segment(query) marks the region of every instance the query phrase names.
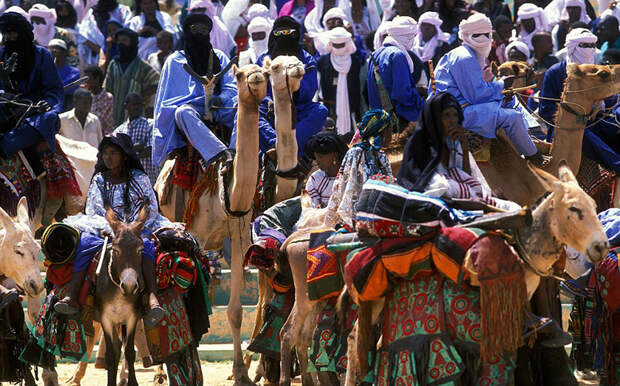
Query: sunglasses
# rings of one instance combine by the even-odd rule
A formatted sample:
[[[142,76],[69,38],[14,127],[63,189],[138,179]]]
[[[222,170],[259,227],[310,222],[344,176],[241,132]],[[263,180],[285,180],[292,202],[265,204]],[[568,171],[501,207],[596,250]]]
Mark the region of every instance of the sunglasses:
[[[190,32],[196,34],[201,34],[205,35],[210,33],[210,31],[209,27],[203,24],[194,24],[190,26]]]
[[[596,48],[596,44],[594,43],[579,43],[578,47],[579,46],[581,48]]]
[[[293,35],[297,33],[297,30],[295,29],[280,29],[282,30],[277,30],[273,31],[274,36],[289,36]]]

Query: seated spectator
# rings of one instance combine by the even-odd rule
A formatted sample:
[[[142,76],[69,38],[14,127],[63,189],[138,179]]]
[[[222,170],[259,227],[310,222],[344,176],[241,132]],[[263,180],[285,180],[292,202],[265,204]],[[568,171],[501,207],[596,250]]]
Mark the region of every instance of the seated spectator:
[[[67,55],[67,63],[73,66],[79,67],[80,65],[79,57],[77,49],[77,42],[82,38],[77,29],[77,14],[72,2],[65,0],[60,0],[56,2],[55,9],[57,17],[56,24],[56,30],[57,32],[54,38],[59,38],[63,40],[67,43],[68,50]]]
[[[70,49],[71,51],[67,61],[70,65],[78,67],[79,63],[79,59],[77,54],[76,44],[73,35],[66,30],[54,25],[57,21],[56,11],[47,7],[43,4],[34,4],[29,11],[29,20],[33,26],[35,38],[35,42],[43,47],[47,47],[52,39],[60,39],[66,42],[67,50],[68,54]]]
[[[142,115],[144,108],[143,102],[141,96],[135,93],[129,93],[125,100],[124,106],[127,112],[128,119],[114,131],[114,134],[123,133],[128,135],[131,139],[134,149],[138,156],[152,185],[156,183],[160,168],[153,163],[152,152],[153,120],[144,118]]]
[[[103,89],[102,87],[104,79],[103,71],[97,66],[90,66],[85,69],[84,73],[88,78],[84,85],[86,89],[90,91],[93,99],[92,103],[91,112],[99,118],[104,136],[111,134],[114,129],[114,112],[113,97],[111,93]]]
[[[54,58],[55,64],[64,87],[76,81],[80,78],[80,72],[78,68],[71,66],[66,63],[67,47],[66,43],[62,40],[58,39],[52,39],[49,43],[48,47]],[[63,106],[63,111],[66,111],[72,108],[72,96],[78,86],[75,86],[64,90],[65,96]]]
[[[568,31],[570,33],[574,29],[589,29],[589,25],[587,23],[579,22],[574,22],[570,27]],[[565,47],[555,53],[556,58],[560,61],[567,61],[567,47]],[[600,49],[596,48],[594,56],[594,64],[598,64],[600,62],[601,54]]]
[[[519,7],[517,20],[519,24],[518,40],[526,44],[529,50],[533,52],[533,46],[531,40],[535,33],[543,31],[548,31],[548,28],[545,14],[542,8],[530,3],[526,3]]]
[[[564,3],[564,8],[561,13],[560,18],[560,22],[553,27],[552,33],[552,37],[554,41],[554,50],[557,51],[565,47],[564,46],[567,34],[569,33],[573,23],[579,22],[587,24],[589,29],[589,24],[591,20],[586,11],[586,8],[584,0],[566,0]]]
[[[332,194],[333,184],[340,168],[341,162],[348,149],[341,137],[332,132],[321,132],[311,137],[308,143],[308,147],[318,166],[318,170],[311,174],[308,179],[305,188],[311,198],[313,208],[325,208]]]
[[[148,56],[147,63],[152,67],[159,72],[160,72],[167,57],[172,53],[174,41],[172,33],[166,30],[162,30],[157,34],[156,41],[158,51],[153,53]]]
[[[282,7],[277,17],[290,16],[297,22],[302,26],[306,17],[314,7],[314,0],[288,0]]]
[[[476,11],[484,14],[492,20],[501,15],[503,15],[509,18],[513,18],[512,17],[509,6],[502,0],[478,0],[473,3],[472,9]]]
[[[70,139],[86,142],[94,147],[98,147],[103,137],[99,120],[95,115],[90,112],[92,103],[92,96],[90,92],[83,88],[79,88],[73,95],[73,100],[74,108],[60,115],[61,126],[60,127],[60,134]]]
[[[506,52],[508,61],[514,61],[527,62],[529,58],[530,51],[527,45],[519,40],[515,40],[506,47]]]
[[[418,21],[418,26],[419,32],[414,40],[413,51],[423,63],[428,73],[428,61],[432,60],[434,66],[443,55],[449,51],[449,47],[447,43],[449,40],[449,34],[444,32],[440,29],[442,21],[436,12],[428,11],[421,15]]]
[[[137,0],[136,3],[135,15],[128,23],[126,27],[138,33],[139,39],[138,48],[139,46],[138,55],[141,59],[146,60],[150,54],[157,52],[157,48],[156,37],[159,32],[164,30],[174,34],[174,28],[171,17],[166,13],[162,13],[159,9],[158,4],[156,0]]]
[[[553,51],[553,45],[551,35],[549,32],[537,32],[532,38],[532,44],[534,48],[533,63],[534,71],[538,71],[545,70],[559,61],[552,53]]]

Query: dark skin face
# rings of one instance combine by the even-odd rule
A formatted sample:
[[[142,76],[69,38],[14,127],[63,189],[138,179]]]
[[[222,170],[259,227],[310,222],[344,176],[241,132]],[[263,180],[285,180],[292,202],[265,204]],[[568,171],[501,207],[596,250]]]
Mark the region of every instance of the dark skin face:
[[[125,107],[127,111],[129,119],[132,120],[139,118],[141,116],[143,109],[143,103],[141,99],[139,98],[132,98],[125,102]]]
[[[337,17],[336,17],[334,18],[333,18],[326,20],[326,25],[328,30],[331,30],[337,27],[344,27],[344,23],[343,20]]]
[[[12,31],[6,31],[2,33],[3,40],[7,42],[11,42],[16,41],[18,40],[19,36],[18,32]]]
[[[413,16],[410,14],[411,10],[411,5],[410,0],[396,0],[396,1],[393,8],[399,16]]]
[[[74,106],[76,114],[76,115],[84,117],[85,116],[90,112],[92,104],[92,97],[90,96],[84,96],[74,100]]]
[[[337,175],[340,165],[338,161],[338,157],[336,153],[323,154],[315,153],[315,157],[318,167],[322,170],[330,177],[334,177]]]
[[[536,23],[534,19],[532,18],[528,19],[521,20],[521,25],[523,28],[528,34],[533,32],[534,31],[536,27]]]
[[[566,8],[569,18],[569,23],[571,24],[580,20],[581,16],[581,8],[579,7],[570,6]]]
[[[131,39],[129,36],[125,35],[120,35],[118,36],[117,37],[117,43],[121,45],[130,46],[131,44]]]
[[[553,43],[551,35],[544,35],[544,36],[539,37],[534,46],[534,50],[542,55],[547,55],[552,53],[553,51]]]
[[[84,84],[85,88],[93,93],[98,94],[99,91],[101,87],[100,84],[100,79],[94,76],[88,74],[88,78]]]
[[[45,25],[46,23],[45,19],[41,18],[43,17],[34,16],[32,17],[31,18],[31,24],[35,25],[36,24],[41,24]]]
[[[108,176],[113,178],[113,182],[118,182],[121,180],[123,173],[123,167],[125,163],[125,156],[121,149],[114,145],[110,145],[102,148],[102,159],[107,169],[108,169],[106,173]]]
[[[107,30],[107,36],[110,37],[114,37],[117,30],[120,29],[120,25],[119,27],[116,23],[109,23],[106,28]]]
[[[442,142],[445,142],[446,137],[451,136],[455,141],[459,141],[464,152],[465,153],[469,152],[466,132],[459,122],[458,110],[454,107],[449,107],[442,110],[441,117]],[[470,174],[469,157],[463,157],[463,169]],[[442,163],[447,165],[449,161],[449,154],[447,150],[442,153]]]
[[[605,19],[599,23],[596,29],[596,34],[598,37],[600,42],[606,42],[613,43],[617,39],[619,35],[618,28],[611,22]]]
[[[512,28],[510,24],[506,24],[499,26],[496,30],[497,34],[499,37],[500,41],[505,42],[506,42],[510,39],[512,32]]]
[[[173,44],[171,40],[167,38],[161,36],[157,36],[156,41],[157,49],[164,53],[169,53],[172,49]]]
[[[419,26],[420,31],[422,38],[422,40],[426,42],[432,39],[437,33],[437,31],[434,25],[429,23],[421,23]]]
[[[266,37],[266,32],[262,31],[258,32],[255,32],[251,34],[251,37],[253,41],[257,41],[264,40]]]
[[[508,60],[511,61],[527,61],[527,57],[521,52],[515,48],[512,48],[507,54]]]
[[[66,51],[60,47],[52,46],[53,47],[49,47],[49,51],[51,52],[55,59],[55,63],[59,66],[60,66],[64,65],[66,56]]]
[[[70,14],[70,12],[67,6],[61,6],[57,11],[58,16],[61,17],[68,17]]]
[[[155,0],[141,0],[140,7],[141,5],[142,10],[147,17],[150,16],[155,16],[156,6]]]

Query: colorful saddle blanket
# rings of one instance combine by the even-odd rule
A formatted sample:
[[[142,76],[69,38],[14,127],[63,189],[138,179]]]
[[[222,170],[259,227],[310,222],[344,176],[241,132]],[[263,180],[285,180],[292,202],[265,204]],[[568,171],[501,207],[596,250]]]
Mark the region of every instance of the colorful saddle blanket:
[[[30,218],[32,217],[41,200],[41,187],[37,177],[21,151],[12,157],[8,158],[0,157],[0,197],[1,207],[12,217],[16,216],[19,199],[24,196],[27,198]]]
[[[310,234],[309,245],[307,254],[308,264],[307,275],[308,293],[310,300],[318,300],[338,296],[344,285],[342,266],[345,261],[342,260],[344,256],[328,249],[326,246],[326,239],[335,232],[332,228],[323,230],[315,231]]]

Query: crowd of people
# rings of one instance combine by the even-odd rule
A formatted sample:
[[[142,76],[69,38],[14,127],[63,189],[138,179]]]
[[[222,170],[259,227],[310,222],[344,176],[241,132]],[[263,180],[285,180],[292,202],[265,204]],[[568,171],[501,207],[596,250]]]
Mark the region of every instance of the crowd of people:
[[[238,65],[262,64],[281,55],[296,56],[306,68],[299,90],[291,95],[299,156],[316,160],[318,168],[305,183],[315,208],[328,207],[327,224],[353,225],[355,206],[362,185],[372,174],[392,175],[389,161],[380,148],[390,141],[392,131],[411,134],[397,181],[406,188],[434,196],[477,199],[504,209],[517,209],[517,204],[494,197],[469,152],[465,131],[490,139],[502,128],[518,152],[538,167],[547,161],[534,140],[552,140],[554,120],[569,64],[620,64],[620,12],[615,1],[563,0],[521,0],[509,5],[500,0],[325,0],[138,0],[127,5],[114,0],[48,0],[34,4],[29,0],[0,0],[0,60],[4,65],[17,55],[16,68],[0,67],[2,90],[32,101],[28,115],[16,123],[10,110],[0,106],[0,123],[9,127],[0,137],[0,157],[12,157],[17,151],[56,152],[55,133],[99,148],[99,161],[87,196],[85,216],[70,217],[68,222],[83,230],[99,227],[97,218],[105,217],[104,202],[111,203],[117,217],[134,222],[143,203],[153,206],[144,233],[169,220],[160,217],[152,187],[165,160],[174,151],[191,144],[206,163],[233,160],[237,118],[237,87],[229,62],[236,56]],[[584,139],[584,154],[607,168],[620,173],[616,125],[599,119]],[[514,76],[499,78],[492,72],[492,63],[499,65],[507,61],[528,62],[534,70],[535,86],[525,91],[525,98],[517,99],[511,92]],[[259,145],[261,153],[274,159],[276,136],[271,87],[260,106]],[[59,313],[76,313],[75,294],[84,276],[85,263],[75,265],[72,292],[55,307]],[[96,238],[83,237],[75,261],[87,261],[103,240],[95,230]],[[195,77],[216,77],[212,95],[205,101],[205,90]],[[144,245],[145,272],[153,272],[153,251]],[[150,304],[153,325],[162,315],[154,296]],[[614,99],[603,102],[614,117],[618,103]]]

